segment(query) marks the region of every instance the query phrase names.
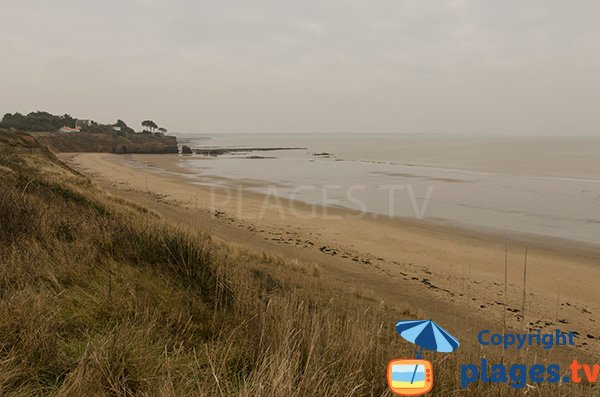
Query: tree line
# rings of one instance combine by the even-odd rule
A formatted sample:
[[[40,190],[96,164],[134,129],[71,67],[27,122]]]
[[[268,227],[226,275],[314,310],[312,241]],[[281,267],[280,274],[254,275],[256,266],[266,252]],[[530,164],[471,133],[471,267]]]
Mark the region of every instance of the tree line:
[[[55,115],[45,111],[35,111],[25,115],[17,112],[13,114],[7,113],[3,116],[0,122],[0,128],[13,128],[28,132],[53,132],[65,127],[76,128],[76,119],[68,114],[60,115]],[[119,119],[115,124],[100,124],[94,121],[90,121],[89,125],[81,126],[81,132],[115,132],[115,126],[120,133],[137,133],[134,129],[128,126],[123,120]],[[143,128],[143,133],[164,134],[168,132],[166,128],[160,127],[152,120],[145,120],[141,123]]]
[[[18,113],[6,113],[3,117],[0,123],[0,127],[7,128],[15,128],[20,130],[33,132],[38,131],[55,131],[65,126],[73,128],[75,127],[75,119],[67,114],[61,116],[57,115],[54,115],[44,111],[36,111],[25,115]]]

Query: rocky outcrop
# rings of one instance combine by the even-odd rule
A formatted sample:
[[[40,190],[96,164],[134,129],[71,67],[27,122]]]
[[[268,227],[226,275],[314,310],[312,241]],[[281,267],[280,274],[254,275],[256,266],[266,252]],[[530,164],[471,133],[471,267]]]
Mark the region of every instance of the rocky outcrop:
[[[48,133],[37,133],[33,134],[38,141],[57,152],[101,152],[122,154],[129,153],[163,154],[170,153],[178,153],[177,137],[145,133],[124,133],[116,132],[91,132],[69,133],[56,132]]]

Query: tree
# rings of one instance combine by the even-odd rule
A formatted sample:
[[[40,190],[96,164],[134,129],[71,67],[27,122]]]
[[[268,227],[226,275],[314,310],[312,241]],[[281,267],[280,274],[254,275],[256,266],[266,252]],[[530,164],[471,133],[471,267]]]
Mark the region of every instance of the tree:
[[[128,127],[128,126],[123,120],[119,119],[118,119],[116,123],[115,122],[114,127],[118,127],[121,133],[121,135],[130,134],[134,134],[135,132],[132,128]]]
[[[64,114],[62,117],[63,125],[72,128],[76,127],[75,126],[75,119],[71,116],[68,114]]]
[[[158,125],[154,122],[151,120],[146,120],[141,123],[143,127],[145,127],[147,128],[149,132],[154,132],[158,127]]]
[[[161,127],[159,128],[158,129],[158,133],[163,134],[163,135],[167,133],[168,132],[166,128]]]

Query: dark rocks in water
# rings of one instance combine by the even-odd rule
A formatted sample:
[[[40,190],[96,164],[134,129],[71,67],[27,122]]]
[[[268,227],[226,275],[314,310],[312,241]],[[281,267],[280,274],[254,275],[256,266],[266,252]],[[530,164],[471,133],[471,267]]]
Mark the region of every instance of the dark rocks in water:
[[[195,153],[200,155],[217,156],[225,154],[238,153],[247,153],[257,151],[268,151],[291,150],[306,150],[306,148],[294,147],[248,147],[244,148],[220,148],[200,149],[196,149]]]
[[[192,149],[188,146],[187,145],[183,145],[181,150],[182,154],[193,154],[193,153]]]
[[[321,153],[314,153],[313,156],[319,156],[323,157],[327,156],[328,157],[333,155],[327,152],[323,152]]]

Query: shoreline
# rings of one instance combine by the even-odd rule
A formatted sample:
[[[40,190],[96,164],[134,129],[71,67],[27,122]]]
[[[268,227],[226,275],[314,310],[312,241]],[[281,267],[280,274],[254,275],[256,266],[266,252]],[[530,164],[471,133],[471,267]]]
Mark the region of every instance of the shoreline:
[[[178,164],[182,158],[174,155],[142,155],[124,156],[105,154],[62,154],[61,158],[76,169],[93,176],[94,180],[113,192],[133,200],[146,200],[144,204],[164,215],[167,206],[176,206],[182,213],[191,211],[205,223],[204,229],[225,239],[256,249],[269,250],[282,255],[317,264],[330,276],[348,283],[349,288],[363,289],[375,299],[398,300],[411,304],[430,314],[474,322],[487,321],[497,325],[503,315],[504,261],[504,242],[508,243],[509,276],[508,281],[508,326],[517,329],[523,326],[518,313],[521,306],[524,249],[529,246],[526,322],[546,330],[558,328],[577,331],[582,336],[578,341],[586,351],[599,352],[600,328],[593,318],[600,311],[599,296],[594,280],[600,279],[599,250],[547,239],[536,242],[521,240],[519,235],[501,236],[462,229],[454,225],[431,225],[412,219],[356,218],[350,209],[327,207],[327,212],[341,215],[342,219],[330,220],[319,217],[304,219],[293,215],[287,205],[282,220],[271,210],[265,211],[263,219],[242,219],[235,216],[237,206],[242,204],[248,213],[256,214],[266,196],[259,193],[245,192],[243,197],[221,204],[215,217],[206,206],[210,188],[192,183]],[[294,208],[301,213],[307,211],[311,205],[296,201]],[[187,218],[183,214],[179,223],[185,224]],[[193,222],[191,218],[187,221],[191,227]]]
[[[305,155],[283,155],[270,162],[249,162],[244,158],[231,157],[209,161],[190,156],[182,156],[177,164],[195,173],[200,178],[206,175],[216,180],[215,175],[234,186],[243,185],[245,180],[253,182],[249,190],[326,206],[341,206],[351,209],[379,214],[382,216],[416,220],[434,225],[449,224],[487,234],[498,234],[512,238],[518,234],[520,240],[540,242],[546,236],[550,237],[551,245],[570,246],[580,241],[579,247],[587,250],[600,242],[597,238],[600,204],[597,199],[598,182],[552,178],[503,176],[499,174],[474,174],[465,172],[395,166],[330,159],[315,159]],[[205,178],[207,185],[214,182]]]
[[[320,208],[322,213],[336,212],[343,216],[348,215],[352,217],[368,219],[378,222],[385,222],[395,225],[408,225],[426,230],[437,230],[469,237],[479,237],[483,236],[487,239],[519,245],[554,251],[558,254],[566,253],[571,256],[581,256],[600,261],[600,244],[515,230],[511,230],[464,223],[452,220],[426,218],[418,219],[411,217],[397,215],[391,216],[369,211],[361,211],[339,205],[328,205],[320,203],[311,203],[297,199],[286,198],[283,194],[277,198],[285,203],[284,207],[293,208],[298,205]],[[228,184],[233,188],[240,186],[246,188],[263,187],[267,186],[263,181],[255,180],[243,180],[211,175],[201,177],[186,167],[183,163],[187,160],[199,160],[195,158],[179,155],[142,155],[127,158],[133,164],[141,164],[158,173],[169,172],[165,175],[186,177],[192,175],[188,181],[202,188],[210,188],[212,187],[197,181],[201,178],[210,181]],[[244,190],[244,194],[254,198],[266,199],[267,194],[250,190]],[[279,187],[278,183],[269,183],[269,187]],[[207,158],[201,160],[212,161]]]

